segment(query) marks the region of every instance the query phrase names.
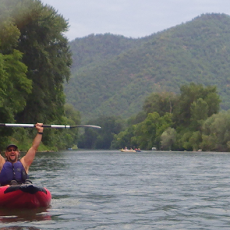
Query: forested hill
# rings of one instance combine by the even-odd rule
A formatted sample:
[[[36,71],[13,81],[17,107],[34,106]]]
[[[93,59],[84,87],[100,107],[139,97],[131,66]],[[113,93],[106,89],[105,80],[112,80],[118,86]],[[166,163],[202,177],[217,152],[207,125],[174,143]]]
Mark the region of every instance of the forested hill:
[[[72,52],[73,57],[72,72],[79,71],[79,68],[86,68],[93,65],[97,65],[105,62],[113,58],[123,52],[129,49],[139,45],[142,39],[137,39],[127,38],[123,36],[118,36],[110,34],[98,35],[92,34],[88,36],[83,38],[77,38],[72,42],[70,44],[70,48]]]
[[[81,112],[83,120],[91,119],[103,115],[119,115],[126,118],[136,113],[141,110],[144,99],[152,92],[170,91],[178,93],[181,85],[187,84],[191,82],[207,85],[216,85],[221,96],[222,103],[221,105],[222,109],[230,109],[230,16],[223,14],[204,14],[188,22],[150,36],[138,39],[132,39],[109,34],[101,35],[93,35],[80,39],[73,40],[70,44],[73,56],[72,78],[65,87],[66,98],[69,103],[73,104],[75,108]]]

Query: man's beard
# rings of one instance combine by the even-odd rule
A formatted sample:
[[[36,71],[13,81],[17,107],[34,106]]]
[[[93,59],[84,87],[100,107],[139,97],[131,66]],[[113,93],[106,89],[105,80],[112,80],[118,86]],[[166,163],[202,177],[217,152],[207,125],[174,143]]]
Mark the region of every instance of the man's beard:
[[[17,161],[18,157],[17,155],[13,155],[8,157],[8,161],[13,162],[13,163]]]

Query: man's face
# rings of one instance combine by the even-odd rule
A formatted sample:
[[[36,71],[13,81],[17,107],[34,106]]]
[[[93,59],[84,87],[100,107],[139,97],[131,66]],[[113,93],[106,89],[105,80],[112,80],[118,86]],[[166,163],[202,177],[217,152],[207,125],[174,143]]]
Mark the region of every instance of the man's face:
[[[13,163],[17,161],[19,156],[19,151],[14,147],[10,147],[6,150],[5,155],[8,161],[12,162]]]

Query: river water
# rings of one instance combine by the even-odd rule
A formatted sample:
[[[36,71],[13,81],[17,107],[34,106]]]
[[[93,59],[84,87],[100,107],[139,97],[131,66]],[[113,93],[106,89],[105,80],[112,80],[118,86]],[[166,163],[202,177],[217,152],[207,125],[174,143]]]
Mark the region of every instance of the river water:
[[[230,153],[179,152],[167,152],[147,151],[136,153],[122,153],[118,151],[67,151],[55,153],[38,153],[30,169],[30,178],[34,184],[48,188],[52,195],[51,207],[44,210],[31,210],[27,211],[5,210],[0,210],[0,230],[12,229],[16,230],[61,229],[92,229],[96,230],[107,229],[115,230],[120,229],[162,229],[167,230],[178,229],[230,229]]]

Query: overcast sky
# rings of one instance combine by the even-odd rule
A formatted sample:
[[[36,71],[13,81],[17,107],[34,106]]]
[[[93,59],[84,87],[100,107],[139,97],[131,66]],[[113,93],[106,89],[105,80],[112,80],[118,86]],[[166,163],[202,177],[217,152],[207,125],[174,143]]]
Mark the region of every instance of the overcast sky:
[[[119,35],[123,35],[126,37],[138,38],[150,35],[159,31],[162,31],[169,28],[191,20],[196,17],[204,13],[224,13],[230,15],[230,0],[41,0],[41,2],[52,6],[68,21],[70,26],[69,31],[65,34],[70,41],[93,33],[96,34],[100,34],[109,33]]]

